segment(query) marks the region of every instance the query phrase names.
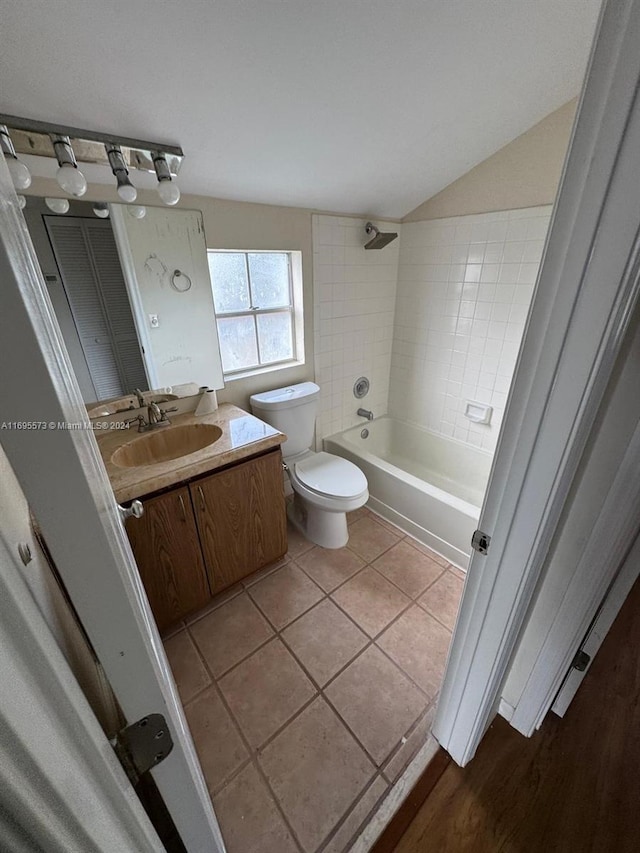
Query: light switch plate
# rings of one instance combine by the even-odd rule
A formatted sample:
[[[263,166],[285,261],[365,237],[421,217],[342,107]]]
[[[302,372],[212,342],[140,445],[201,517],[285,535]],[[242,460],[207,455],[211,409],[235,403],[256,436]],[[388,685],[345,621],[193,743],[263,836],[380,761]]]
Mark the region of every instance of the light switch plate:
[[[159,322],[159,318],[157,314],[149,314],[149,319],[150,327],[153,328],[158,328],[160,324]]]

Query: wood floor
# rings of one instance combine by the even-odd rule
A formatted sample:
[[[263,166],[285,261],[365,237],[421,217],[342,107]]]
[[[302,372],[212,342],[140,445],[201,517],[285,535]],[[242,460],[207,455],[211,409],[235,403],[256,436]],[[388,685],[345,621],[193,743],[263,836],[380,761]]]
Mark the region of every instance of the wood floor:
[[[564,719],[550,714],[539,732],[526,740],[499,717],[488,732],[474,760],[464,770],[452,763],[447,767],[395,849],[395,853],[497,853],[623,853],[640,850],[640,581],[632,590]]]

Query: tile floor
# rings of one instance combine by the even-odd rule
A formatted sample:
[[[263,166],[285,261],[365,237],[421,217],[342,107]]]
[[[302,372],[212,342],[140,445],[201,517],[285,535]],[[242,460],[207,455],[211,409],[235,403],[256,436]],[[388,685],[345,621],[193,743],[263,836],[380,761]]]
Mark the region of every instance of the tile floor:
[[[165,645],[229,853],[343,853],[428,736],[463,583],[463,574],[395,527],[364,508],[350,515],[348,547],[333,551],[313,546],[290,527],[287,557],[219,595],[207,607],[174,628]]]

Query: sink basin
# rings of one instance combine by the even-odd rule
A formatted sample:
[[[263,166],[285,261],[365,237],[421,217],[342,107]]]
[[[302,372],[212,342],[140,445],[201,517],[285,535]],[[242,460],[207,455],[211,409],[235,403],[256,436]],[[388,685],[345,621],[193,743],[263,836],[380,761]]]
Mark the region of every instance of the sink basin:
[[[129,468],[155,464],[176,459],[198,451],[212,444],[221,437],[222,431],[218,426],[209,424],[190,424],[168,427],[163,427],[149,433],[143,434],[117,449],[111,457],[112,463],[119,467]]]

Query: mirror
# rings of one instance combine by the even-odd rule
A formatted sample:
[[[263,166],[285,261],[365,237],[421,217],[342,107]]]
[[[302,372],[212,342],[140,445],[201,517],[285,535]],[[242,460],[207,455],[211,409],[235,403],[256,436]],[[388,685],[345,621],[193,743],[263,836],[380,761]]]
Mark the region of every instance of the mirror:
[[[42,198],[28,197],[24,213],[65,342],[86,403],[124,400],[123,407],[135,389],[154,389],[169,399],[194,394],[202,384],[218,390],[224,386],[208,263],[203,218],[200,211],[110,204],[108,218],[97,217],[94,202],[70,201],[68,213],[60,216],[49,209]],[[146,213],[141,219],[134,215],[142,210]]]

